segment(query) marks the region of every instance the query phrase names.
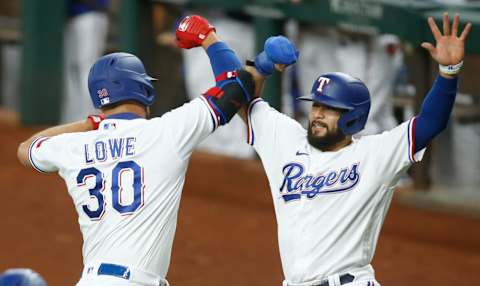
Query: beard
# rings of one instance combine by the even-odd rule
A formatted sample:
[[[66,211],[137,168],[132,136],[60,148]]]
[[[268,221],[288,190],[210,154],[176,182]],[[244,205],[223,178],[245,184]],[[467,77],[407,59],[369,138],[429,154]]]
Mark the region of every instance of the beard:
[[[338,130],[334,132],[330,132],[330,131],[327,126],[327,134],[323,136],[318,136],[313,134],[312,129],[312,124],[310,121],[309,125],[307,137],[309,144],[318,149],[322,151],[329,150],[339,142],[345,139],[347,137],[346,136],[342,131]]]

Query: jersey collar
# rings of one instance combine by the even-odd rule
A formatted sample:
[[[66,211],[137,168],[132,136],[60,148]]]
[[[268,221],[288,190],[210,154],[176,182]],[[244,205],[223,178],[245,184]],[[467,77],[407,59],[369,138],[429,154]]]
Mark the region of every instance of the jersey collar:
[[[116,119],[131,120],[135,119],[144,118],[134,113],[128,112],[124,112],[126,113],[118,113],[107,116],[105,119]]]

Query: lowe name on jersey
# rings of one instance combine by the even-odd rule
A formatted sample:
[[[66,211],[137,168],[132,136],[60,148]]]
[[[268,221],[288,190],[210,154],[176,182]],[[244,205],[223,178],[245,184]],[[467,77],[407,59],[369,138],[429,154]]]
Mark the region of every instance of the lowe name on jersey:
[[[103,162],[109,159],[115,160],[115,159],[128,157],[135,155],[135,147],[136,137],[128,137],[124,138],[111,138],[103,140],[99,140],[92,144],[84,144],[85,161],[88,165],[96,162]]]

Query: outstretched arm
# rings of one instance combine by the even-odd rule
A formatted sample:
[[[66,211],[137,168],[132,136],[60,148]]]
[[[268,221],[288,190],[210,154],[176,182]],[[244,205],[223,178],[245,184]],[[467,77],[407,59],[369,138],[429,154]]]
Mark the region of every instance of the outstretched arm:
[[[451,28],[447,12],[443,14],[443,35],[439,30],[435,22],[432,17],[428,17],[428,23],[436,42],[436,46],[425,42],[420,46],[427,49],[434,60],[439,63],[439,74],[431,89],[425,98],[420,113],[416,117],[414,123],[414,141],[415,153],[426,147],[429,142],[437,135],[446,128],[455,100],[457,90],[458,80],[457,76],[463,63],[464,55],[464,45],[469,32],[471,28],[471,23],[467,24],[460,36],[457,36],[459,24],[459,16],[455,15]]]
[[[188,49],[201,46],[206,52],[210,60],[211,66],[215,77],[216,87],[212,88],[206,92],[205,96],[224,97],[229,86],[232,87],[231,83],[236,81],[232,77],[232,71],[237,71],[243,68],[240,61],[233,50],[224,42],[222,42],[216,33],[214,27],[208,23],[208,21],[202,17],[197,15],[192,15],[185,18],[181,21],[176,31],[177,43],[177,47]],[[245,94],[247,89],[245,85],[250,84],[254,86],[254,90],[247,96],[249,100],[241,102],[244,108],[239,114],[242,119],[246,121],[245,105],[253,98],[260,97],[265,79],[265,77],[272,73],[276,70],[282,72],[287,66],[296,62],[299,54],[294,45],[286,38],[282,36],[270,37],[265,44],[265,50],[256,57],[254,66],[245,66],[243,69],[249,74],[248,79],[249,83],[242,84],[242,79],[236,82],[242,87]],[[235,110],[230,106],[224,107],[216,106],[221,114],[224,109]],[[228,116],[220,116],[230,119],[233,114],[228,114]]]
[[[216,79],[216,86],[222,86],[229,81],[221,78],[221,76],[227,72],[237,70],[243,68],[239,60],[233,50],[229,48],[227,44],[221,41],[215,32],[211,32],[202,44],[203,47],[209,57],[212,69]],[[256,68],[252,66],[245,66],[244,70],[251,74],[255,87],[255,91],[251,98],[260,97],[263,89],[264,82],[266,77],[258,72]],[[246,105],[243,105],[239,112],[237,113],[244,122],[246,122]]]
[[[255,87],[254,94],[250,97],[253,99],[261,96],[265,79],[271,74],[276,71],[281,72],[285,71],[286,67],[296,62],[298,58],[299,53],[292,42],[283,36],[274,36],[267,39],[264,46],[264,51],[257,55],[254,62],[248,61],[244,68],[251,76],[254,82]],[[224,43],[220,43],[209,46],[208,48],[204,47],[209,57],[215,76],[218,85],[222,85],[222,80],[226,71],[231,70],[228,66],[234,66],[240,64],[234,52]],[[244,105],[239,114],[243,121],[247,121],[247,112],[248,105]]]
[[[220,125],[226,124],[238,111],[241,107],[250,101],[254,94],[255,85],[251,74],[242,69],[242,65],[234,52],[226,43],[222,42],[216,33],[215,28],[203,17],[196,15],[193,15],[183,18],[176,30],[177,44],[179,48],[189,49],[201,46],[206,52],[210,60],[211,66],[215,76],[216,85],[202,94],[207,101],[211,108],[215,112],[215,116]]]
[[[219,38],[215,31],[212,31],[202,43],[201,45],[208,55],[214,75],[216,79],[216,86],[219,86],[225,83],[225,80],[220,79],[221,75],[227,72],[237,70],[242,68],[240,61],[234,51],[224,42]],[[251,66],[245,66],[244,69],[251,74],[255,83],[255,94],[251,96],[254,98],[260,97],[263,86],[266,76],[259,73],[255,67]],[[285,69],[285,65],[277,64],[275,66],[278,71],[282,71]]]

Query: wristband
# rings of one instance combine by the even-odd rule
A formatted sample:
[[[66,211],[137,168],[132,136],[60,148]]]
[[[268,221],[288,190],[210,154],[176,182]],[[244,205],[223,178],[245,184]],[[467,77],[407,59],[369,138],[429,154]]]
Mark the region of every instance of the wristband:
[[[97,130],[99,128],[99,124],[105,119],[105,115],[103,114],[99,114],[101,115],[90,115],[87,117],[87,121],[92,125],[92,129],[95,130]]]
[[[450,65],[446,66],[439,64],[439,70],[443,73],[447,74],[448,75],[455,75],[459,73],[463,65],[463,61],[461,61],[461,62],[455,65]]]

